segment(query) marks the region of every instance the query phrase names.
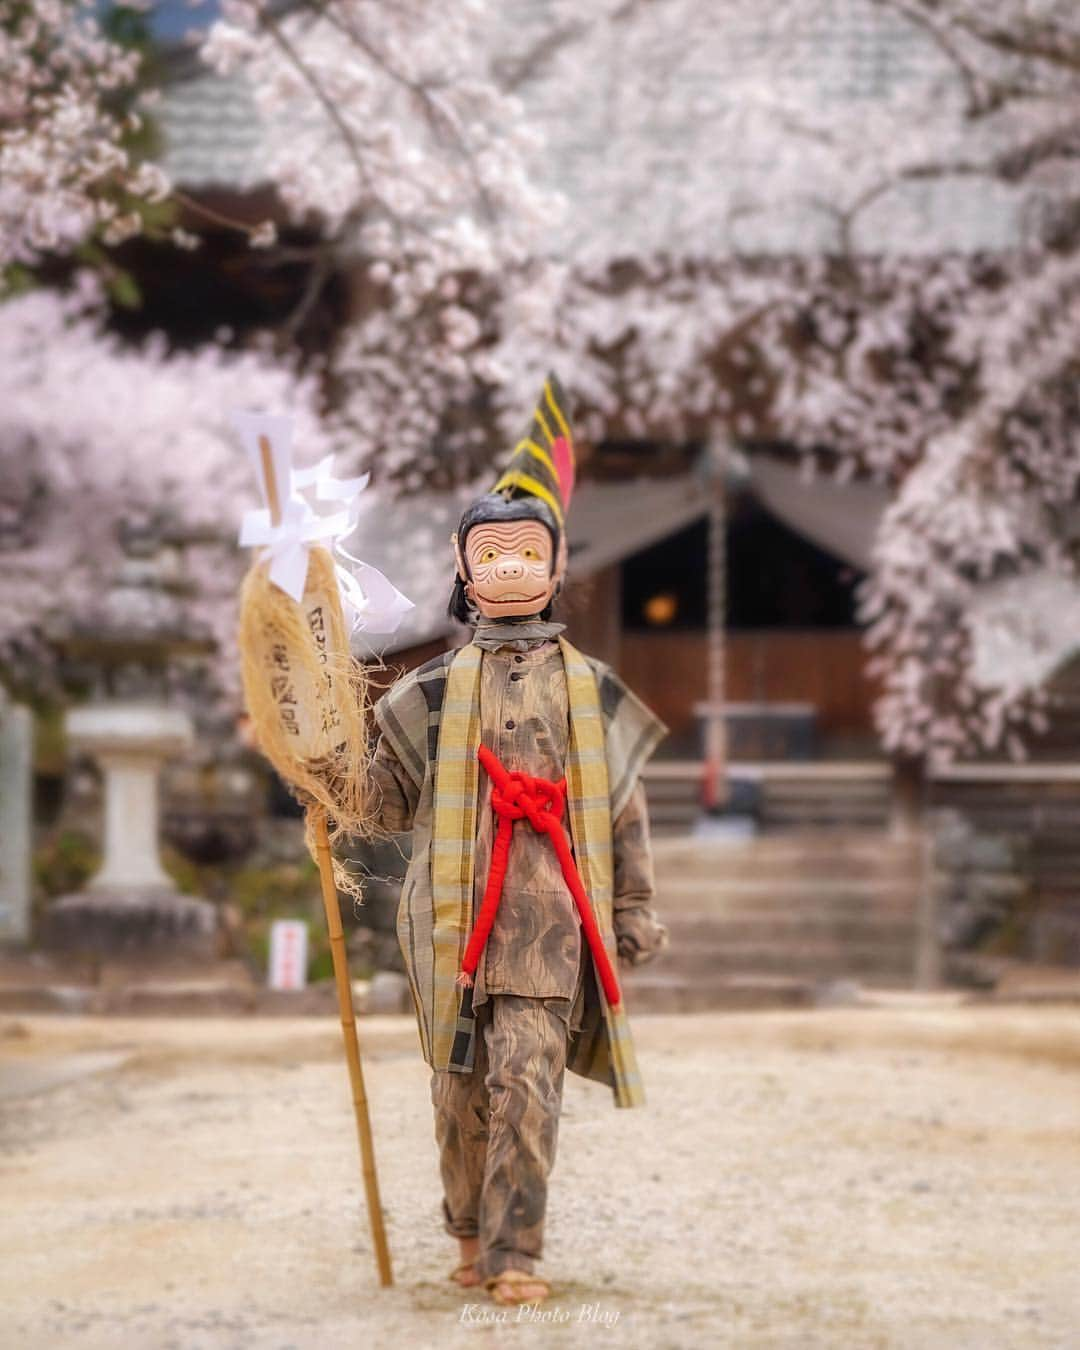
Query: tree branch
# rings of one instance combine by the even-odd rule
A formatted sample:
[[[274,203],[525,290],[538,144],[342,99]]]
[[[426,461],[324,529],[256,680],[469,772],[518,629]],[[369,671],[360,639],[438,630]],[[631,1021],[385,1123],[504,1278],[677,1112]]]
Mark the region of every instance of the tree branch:
[[[368,57],[370,61],[390,79],[404,88],[419,106],[436,140],[446,144],[448,139],[452,142],[468,169],[482,212],[489,224],[494,224],[497,216],[493,203],[476,169],[475,161],[465,137],[461,133],[454,118],[437,102],[432,90],[421,81],[406,75],[395,67],[378,47],[353,24],[332,8],[334,0],[311,0],[311,8],[321,15]]]
[[[1066,29],[1050,20],[1038,21],[1027,20],[1018,12],[1015,22],[1008,27],[997,25],[981,18],[977,10],[972,13],[956,13],[951,20],[956,26],[984,44],[1008,55],[1023,58],[1033,58],[1071,73],[1080,73],[1080,31]]]
[[[264,10],[259,17],[259,23],[300,75],[337,131],[343,142],[345,150],[361,181],[373,200],[394,220],[394,215],[375,189],[370,173],[351,129],[338,108],[326,93],[316,76],[290,40],[283,32],[277,19]]]

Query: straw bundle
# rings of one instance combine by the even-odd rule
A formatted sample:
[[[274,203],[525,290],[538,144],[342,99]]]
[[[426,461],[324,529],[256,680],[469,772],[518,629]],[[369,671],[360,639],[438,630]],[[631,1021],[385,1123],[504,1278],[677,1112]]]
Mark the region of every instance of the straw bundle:
[[[352,655],[332,559],[326,548],[311,548],[304,596],[299,604],[269,580],[267,561],[255,563],[247,574],[241,590],[239,637],[245,702],[262,751],[308,809],[305,842],[316,861],[315,819],[325,816],[332,841],[342,834],[370,835],[370,821],[366,813],[369,748],[366,717],[370,708],[365,669]],[[358,901],[361,897],[360,885],[336,858],[333,877],[340,889]]]

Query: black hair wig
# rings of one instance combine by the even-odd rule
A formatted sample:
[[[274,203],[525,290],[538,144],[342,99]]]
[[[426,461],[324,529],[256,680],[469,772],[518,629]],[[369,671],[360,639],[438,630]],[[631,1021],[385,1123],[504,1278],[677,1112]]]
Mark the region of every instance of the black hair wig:
[[[466,535],[476,525],[483,523],[499,523],[520,520],[537,520],[545,525],[552,537],[553,549],[553,567],[561,541],[562,531],[551,508],[540,498],[533,496],[507,497],[497,493],[489,493],[471,503],[464,513],[458,527],[458,543],[464,560]],[[477,611],[468,600],[465,589],[465,579],[456,573],[447,611],[448,616],[466,625],[475,625],[478,619]],[[539,615],[540,620],[547,621],[551,616],[553,606],[550,602]]]

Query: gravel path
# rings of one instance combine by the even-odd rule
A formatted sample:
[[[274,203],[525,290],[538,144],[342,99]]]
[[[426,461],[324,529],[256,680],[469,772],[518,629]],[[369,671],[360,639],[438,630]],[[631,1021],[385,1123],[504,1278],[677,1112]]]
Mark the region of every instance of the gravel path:
[[[615,1112],[605,1091],[570,1077],[551,1196],[546,1271],[556,1288],[543,1325],[462,1297],[444,1278],[453,1256],[437,1220],[437,1174],[426,1081],[411,1020],[382,1018],[361,1022],[397,1286],[380,1292],[374,1278],[338,1027],[322,1020],[134,1021],[26,1018],[0,1023],[0,1300],[3,1350],[69,1347],[236,1350],[498,1346],[792,1347],[1004,1350],[1080,1346],[1080,1008],[946,1007],[918,1007],[637,1018],[635,1027],[651,1105],[644,1111]]]

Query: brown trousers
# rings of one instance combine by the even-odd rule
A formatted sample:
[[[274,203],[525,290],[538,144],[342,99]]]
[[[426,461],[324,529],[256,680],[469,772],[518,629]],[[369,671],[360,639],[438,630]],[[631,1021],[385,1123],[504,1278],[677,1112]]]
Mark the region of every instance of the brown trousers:
[[[430,1083],[444,1192],[443,1211],[447,1231],[455,1237],[480,1237],[478,1272],[487,1278],[511,1267],[530,1272],[541,1255],[548,1178],[555,1159],[567,1049],[566,1000],[551,1000],[496,993],[477,1009],[476,1059],[472,1073],[434,1072]]]

